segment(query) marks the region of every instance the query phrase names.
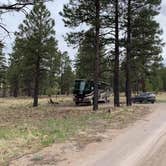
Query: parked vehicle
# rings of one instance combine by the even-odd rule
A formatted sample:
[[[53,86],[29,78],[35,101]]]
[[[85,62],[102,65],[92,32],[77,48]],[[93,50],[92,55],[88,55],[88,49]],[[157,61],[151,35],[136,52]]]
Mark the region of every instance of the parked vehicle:
[[[83,104],[93,104],[94,90],[94,82],[92,80],[88,80],[78,79],[79,80],[75,80],[75,83],[73,91],[74,99],[73,99],[76,105]],[[109,85],[109,84],[103,82],[99,82],[98,87],[99,88],[98,101],[100,103],[105,103],[109,101],[109,98],[111,93],[111,89]]]
[[[132,98],[132,102],[135,103],[144,103],[142,102],[147,103],[154,103],[156,101],[156,97],[154,93],[148,92],[143,92],[138,95]]]

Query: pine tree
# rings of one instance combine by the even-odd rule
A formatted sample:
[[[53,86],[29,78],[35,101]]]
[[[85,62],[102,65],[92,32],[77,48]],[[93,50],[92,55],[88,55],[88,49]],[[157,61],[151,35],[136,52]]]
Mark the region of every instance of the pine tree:
[[[2,89],[2,97],[5,97],[6,95],[6,89],[7,79],[6,81],[7,68],[6,59],[4,54],[2,50],[2,47],[0,47],[0,92]]]
[[[132,75],[139,75],[139,79],[135,77],[136,81],[141,82],[141,87],[142,91],[146,91],[146,78],[150,75],[151,71],[157,70],[162,60],[161,54],[162,50],[163,43],[160,37],[162,33],[162,32],[159,25],[154,18],[158,13],[158,6],[160,5],[159,0],[157,3],[157,0],[154,4],[154,1],[151,8],[143,7],[136,18],[135,18],[133,22],[132,35],[132,48],[133,48],[131,53],[133,58],[132,63],[136,67],[138,67],[137,72],[136,70],[132,70],[136,72]]]
[[[95,63],[95,41],[94,43],[95,36],[94,29],[91,29],[85,33],[84,38],[79,44],[79,47],[75,62],[76,73],[76,77],[79,78],[91,80],[93,80],[94,76],[94,72],[95,66],[94,61]],[[101,36],[100,38],[100,56],[99,58],[100,62],[99,66],[100,70],[99,75],[99,80],[105,81],[110,83],[110,67],[108,64],[109,57],[105,55],[106,50],[104,46],[104,40]]]
[[[22,49],[21,44],[25,43],[23,42],[17,38],[16,37],[15,42],[12,52],[9,56],[9,64],[8,75],[8,79],[10,91],[10,95],[16,97],[19,95],[19,87],[21,72],[22,56]]]
[[[119,32],[120,31],[119,28],[119,20],[120,20],[119,16],[120,18],[119,14],[120,16],[119,9],[120,9],[119,0],[115,0],[114,4],[115,8],[115,15],[114,13],[115,17],[115,57],[114,72],[114,106],[115,106],[119,107],[120,105],[119,89],[119,80],[120,82],[119,78],[120,78],[119,74],[120,62],[119,63],[120,59],[120,53],[119,49],[120,45]]]
[[[8,79],[10,87],[10,91],[12,96],[16,97],[19,95],[23,95],[32,96],[33,92],[33,70],[32,59],[27,55],[26,48],[26,39],[20,38],[17,36],[15,40],[12,52],[9,56],[10,57],[9,60]]]
[[[142,90],[145,91],[145,85],[146,80],[142,79],[140,77],[144,78],[148,76],[148,70],[150,71],[151,70],[152,62],[159,63],[161,62],[161,54],[160,56],[161,50],[162,42],[160,38],[161,31],[159,27],[159,24],[154,20],[155,16],[159,14],[159,9],[161,1],[159,0],[151,1],[140,1],[126,0],[124,4],[124,32],[126,32],[126,46],[125,44],[126,52],[126,57],[124,58],[126,74],[126,103],[127,105],[131,105],[131,93],[133,86],[136,90],[140,81],[142,85]],[[133,82],[134,78],[136,78],[135,81],[134,80]],[[137,79],[139,78],[140,80]],[[133,84],[134,81],[134,86]]]
[[[42,79],[47,77],[45,75],[49,73],[50,75],[50,72],[53,69],[53,65],[49,63],[54,63],[56,66],[56,60],[59,61],[59,54],[57,48],[57,43],[55,39],[54,38],[55,33],[54,28],[54,20],[50,17],[50,13],[42,1],[35,1],[35,5],[30,13],[26,15],[26,18],[23,22],[19,27],[19,31],[17,34],[17,38],[24,40],[22,56],[23,56],[23,62],[26,67],[27,71],[31,71],[32,72],[33,80],[33,90],[34,88],[33,96],[34,100],[33,105],[34,107],[38,105],[38,96],[40,92],[40,90]]]
[[[106,12],[107,14],[107,6],[109,3],[109,1],[105,0],[102,1],[98,0],[80,1],[74,0],[70,0],[68,4],[66,5],[64,5],[63,13],[59,13],[65,18],[63,19],[66,26],[71,27],[77,27],[84,23],[88,26],[89,26],[95,30],[95,40],[94,38],[95,46],[95,56],[94,67],[95,65],[94,75],[93,80],[94,78],[94,99],[93,110],[97,110],[98,108],[98,85],[100,69],[99,70],[100,62],[100,42],[101,32],[101,28],[104,28],[105,24],[105,20],[107,19]],[[85,33],[85,31],[84,31],[77,33],[73,34],[73,35],[77,36],[86,34]]]
[[[60,74],[59,83],[61,94],[67,94],[67,95],[71,93],[71,90],[73,86],[74,80],[74,74],[72,70],[72,66],[71,61],[69,57],[67,52],[65,52],[61,54],[61,61]]]
[[[131,0],[128,0],[127,3],[127,24],[126,22],[127,26],[126,24],[127,34],[127,39],[126,54],[126,104],[127,106],[131,106],[132,105],[131,98],[131,72],[130,74],[131,70],[131,21],[132,15],[131,10],[132,12]]]

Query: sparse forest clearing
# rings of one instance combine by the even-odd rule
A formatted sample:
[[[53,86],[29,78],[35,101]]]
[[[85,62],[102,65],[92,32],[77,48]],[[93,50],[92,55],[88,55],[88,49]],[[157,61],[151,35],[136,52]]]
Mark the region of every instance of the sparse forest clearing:
[[[28,98],[22,98],[16,99],[12,98],[0,99],[0,163],[4,164],[13,159],[18,158],[24,155],[29,153],[33,153],[41,149],[54,143],[61,143],[73,139],[82,147],[91,142],[102,141],[102,137],[97,135],[104,132],[108,129],[120,129],[125,127],[129,124],[135,121],[150,112],[144,105],[138,106],[134,106],[130,108],[125,107],[113,109],[112,104],[99,105],[100,111],[96,113],[92,112],[92,106],[84,106],[76,107],[72,101],[72,96],[67,97],[58,97],[58,99],[53,98],[60,103],[57,105],[52,105],[48,104],[48,98],[40,98],[39,103],[39,107],[36,108],[32,107],[32,99]],[[111,113],[107,112],[110,108]],[[87,134],[79,135],[82,133],[86,133]]]
[[[162,135],[166,130],[166,114],[165,110],[166,104],[166,51],[165,46],[166,40],[164,32],[166,27],[163,23],[165,15],[165,1],[155,0],[136,1],[132,0],[80,0],[61,1],[47,0],[1,0],[0,5],[0,123],[0,165],[18,166],[57,165],[61,161],[65,161],[63,166],[77,166],[82,164],[74,164],[65,158],[74,160],[73,153],[82,152],[83,156],[79,156],[82,161],[87,159],[89,152],[83,151],[85,147],[93,146],[92,150],[97,154],[94,144],[105,142],[105,148],[108,154],[108,165],[117,166],[110,162],[110,157],[119,165],[119,159],[124,166],[137,166],[133,163],[139,154],[144,163],[142,148],[147,151],[147,143],[153,149],[152,141],[159,139],[158,147],[155,147],[154,154],[148,156],[149,160],[154,159],[158,149],[164,151],[160,146],[165,144],[165,136],[161,140],[156,132],[162,128]],[[112,140],[117,140],[121,134],[123,139],[119,141],[110,154],[108,146]],[[123,164],[124,155],[130,163]],[[105,165],[106,160],[101,160],[99,166]],[[166,159],[160,154],[161,161],[158,165]],[[70,154],[67,158],[63,155],[66,151]],[[122,129],[129,131],[129,134],[124,134]],[[143,146],[139,150],[138,142]],[[94,162],[102,157],[99,155]],[[133,133],[129,130],[131,126]],[[130,153],[126,153],[129,149]]]

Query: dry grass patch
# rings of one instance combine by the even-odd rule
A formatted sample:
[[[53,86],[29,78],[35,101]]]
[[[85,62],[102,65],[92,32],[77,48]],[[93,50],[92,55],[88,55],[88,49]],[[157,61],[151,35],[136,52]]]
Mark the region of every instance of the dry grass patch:
[[[63,98],[58,100],[63,100],[61,105],[53,106],[48,104],[48,99],[44,98],[40,99],[40,104],[38,108],[34,108],[31,106],[32,102],[31,99],[11,99],[0,99],[0,165],[3,165],[13,158],[16,158],[28,153],[31,153],[37,151],[42,148],[56,142],[63,142],[67,140],[71,139],[76,142],[79,148],[83,148],[88,144],[92,142],[101,141],[102,137],[97,134],[103,133],[106,129],[113,128],[119,129],[125,127],[129,124],[140,118],[150,112],[147,108],[142,106],[140,107],[135,106],[130,108],[125,107],[115,110],[109,105],[100,105],[100,111],[95,113],[91,111],[91,107],[75,107],[71,102],[72,98]],[[111,113],[108,112],[108,108],[111,109]]]

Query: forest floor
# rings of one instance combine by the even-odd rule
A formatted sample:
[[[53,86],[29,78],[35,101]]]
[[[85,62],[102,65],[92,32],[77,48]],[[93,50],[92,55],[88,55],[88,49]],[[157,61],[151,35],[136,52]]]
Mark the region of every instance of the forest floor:
[[[39,107],[35,108],[32,107],[32,99],[28,98],[20,98],[16,99],[10,98],[0,99],[0,165],[20,165],[21,161],[17,162],[19,158],[24,158],[24,155],[27,163],[23,160],[21,165],[56,165],[58,162],[66,160],[63,153],[68,153],[74,150],[75,152],[80,151],[90,144],[103,142],[105,140],[111,140],[120,133],[122,129],[132,124],[136,121],[144,117],[148,114],[152,112],[147,105],[135,105],[130,108],[123,106],[118,109],[114,109],[111,104],[100,104],[98,112],[94,113],[91,106],[85,106],[75,107],[71,97],[59,97],[55,100],[61,104],[54,105],[50,105],[47,98],[40,98],[39,103]],[[166,102],[166,94],[160,94],[158,98],[159,102]]]

